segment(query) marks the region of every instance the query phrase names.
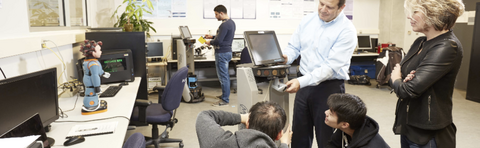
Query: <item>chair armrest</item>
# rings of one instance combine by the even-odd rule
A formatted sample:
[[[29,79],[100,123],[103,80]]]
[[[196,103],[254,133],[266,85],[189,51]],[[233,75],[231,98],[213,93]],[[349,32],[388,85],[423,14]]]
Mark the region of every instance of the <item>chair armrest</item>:
[[[156,86],[152,89],[155,91],[163,91],[165,88],[165,86]]]
[[[136,100],[135,101],[135,106],[142,107],[146,107],[150,105],[151,103],[152,105],[152,102],[148,100],[144,100],[138,99]]]
[[[135,105],[138,109],[138,123],[143,124],[147,124],[146,121],[146,110],[149,105],[153,103],[152,102],[148,100],[146,100],[136,99],[135,101]]]
[[[165,89],[165,86],[156,86],[152,89],[155,91],[158,91],[158,95],[159,95],[158,99],[158,103],[161,103],[161,98],[163,93]]]

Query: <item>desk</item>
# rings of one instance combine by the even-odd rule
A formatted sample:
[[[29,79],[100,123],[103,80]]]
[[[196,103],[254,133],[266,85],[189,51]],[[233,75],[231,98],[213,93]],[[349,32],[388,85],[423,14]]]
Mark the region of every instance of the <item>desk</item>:
[[[353,54],[351,60],[351,66],[373,66],[372,69],[375,68],[374,73],[366,74],[373,79],[375,79],[378,74],[378,70],[376,70],[382,68],[377,68],[376,59],[377,59],[379,55],[378,53],[370,52],[357,52]]]
[[[136,77],[134,82],[129,82],[129,85],[123,86],[121,90],[117,93],[115,97],[104,98],[100,98],[100,100],[106,100],[108,104],[108,111],[101,113],[90,115],[81,115],[81,110],[83,103],[83,97],[78,97],[77,102],[76,100],[77,96],[66,98],[59,98],[59,107],[64,110],[68,110],[72,109],[76,101],[76,105],[73,111],[65,112],[68,114],[68,118],[61,118],[52,123],[51,131],[47,133],[47,136],[55,139],[55,143],[53,147],[57,148],[66,147],[62,145],[65,141],[66,136],[73,126],[80,124],[88,124],[118,121],[118,124],[113,134],[108,134],[85,137],[85,141],[81,143],[70,146],[68,148],[102,147],[119,148],[123,146],[123,142],[125,137],[131,114],[132,113],[139,86],[140,86],[141,77]],[[89,122],[57,122],[60,121],[82,121],[96,119],[106,118],[116,116],[124,116],[122,117],[117,117],[109,119]],[[104,90],[108,87],[105,85],[101,85],[102,90]],[[109,85],[119,85],[114,83]]]
[[[353,54],[352,53],[351,64],[352,65],[362,65],[371,64],[375,64],[375,62],[379,55],[378,53],[368,52],[361,52],[357,53],[357,52]]]

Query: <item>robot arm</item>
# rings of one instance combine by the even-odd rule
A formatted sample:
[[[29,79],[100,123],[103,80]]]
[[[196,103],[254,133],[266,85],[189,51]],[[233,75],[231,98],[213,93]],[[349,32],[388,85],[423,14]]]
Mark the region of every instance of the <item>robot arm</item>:
[[[105,74],[101,75],[105,78],[108,78],[112,75],[110,73],[106,72],[103,73]]]

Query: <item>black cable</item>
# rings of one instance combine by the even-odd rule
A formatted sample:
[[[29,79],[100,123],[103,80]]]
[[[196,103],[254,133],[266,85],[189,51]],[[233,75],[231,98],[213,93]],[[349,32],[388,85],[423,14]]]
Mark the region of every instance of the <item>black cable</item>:
[[[0,70],[2,73],[5,79],[6,79],[6,77],[2,69],[0,67]]]
[[[112,117],[102,118],[89,120],[79,121],[55,121],[55,123],[71,122],[86,122],[97,121],[110,119],[117,118],[121,118],[119,117],[124,118],[126,118],[124,119],[130,120],[128,117],[124,116],[114,116]]]

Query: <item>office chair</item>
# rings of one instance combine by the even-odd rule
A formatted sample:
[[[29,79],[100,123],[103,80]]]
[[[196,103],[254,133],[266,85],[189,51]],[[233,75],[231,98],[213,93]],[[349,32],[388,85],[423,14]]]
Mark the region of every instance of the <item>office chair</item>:
[[[179,146],[183,148],[183,140],[179,139],[170,139],[167,130],[169,128],[173,128],[174,124],[178,122],[178,121],[175,117],[176,110],[179,106],[181,101],[183,89],[186,81],[188,71],[188,67],[183,67],[176,72],[171,78],[165,88],[161,96],[159,94],[159,103],[152,103],[146,100],[137,100],[135,106],[134,110],[132,114],[130,125],[142,126],[146,124],[152,124],[152,137],[145,137],[147,140],[146,145],[150,145],[153,144],[157,148],[159,143],[168,143],[179,142]],[[165,125],[166,128],[162,134],[158,136],[158,129],[157,125]]]
[[[133,134],[127,139],[122,148],[144,148],[146,147],[146,143],[145,138],[141,133],[135,133]]]

